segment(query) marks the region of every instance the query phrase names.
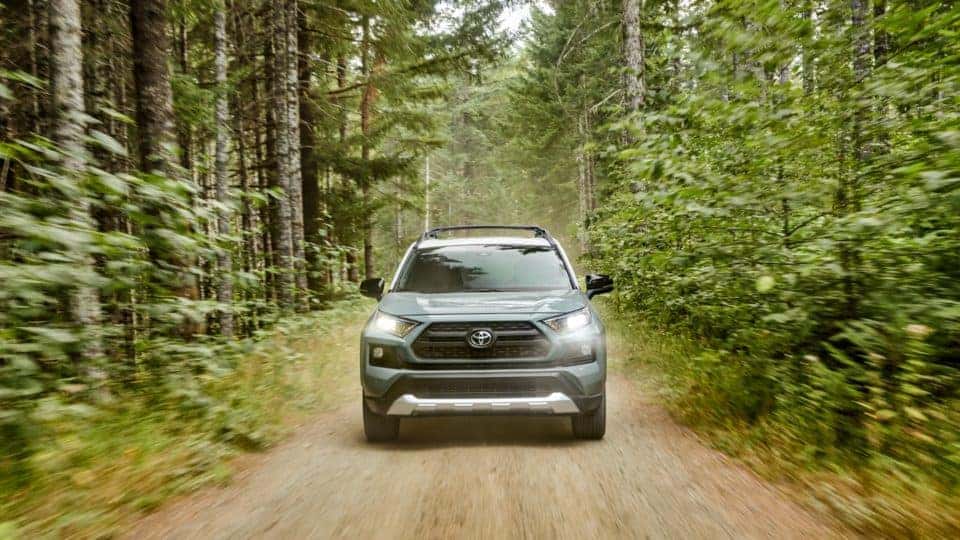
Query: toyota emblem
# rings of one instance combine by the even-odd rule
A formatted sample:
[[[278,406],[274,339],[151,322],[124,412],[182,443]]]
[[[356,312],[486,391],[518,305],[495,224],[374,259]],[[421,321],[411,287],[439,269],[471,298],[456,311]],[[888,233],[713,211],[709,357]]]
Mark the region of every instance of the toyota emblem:
[[[485,349],[491,347],[495,341],[495,337],[492,331],[493,330],[480,328],[473,331],[468,335],[468,344],[472,347],[478,349]]]

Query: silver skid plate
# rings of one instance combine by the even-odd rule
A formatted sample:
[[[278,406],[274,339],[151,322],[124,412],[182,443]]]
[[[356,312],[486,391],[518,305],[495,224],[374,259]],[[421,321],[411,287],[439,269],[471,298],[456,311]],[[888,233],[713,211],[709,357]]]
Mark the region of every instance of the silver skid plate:
[[[521,414],[577,414],[579,410],[575,402],[563,393],[556,392],[544,397],[477,398],[419,398],[411,394],[405,394],[395,400],[386,414],[396,416],[416,416],[446,414]]]

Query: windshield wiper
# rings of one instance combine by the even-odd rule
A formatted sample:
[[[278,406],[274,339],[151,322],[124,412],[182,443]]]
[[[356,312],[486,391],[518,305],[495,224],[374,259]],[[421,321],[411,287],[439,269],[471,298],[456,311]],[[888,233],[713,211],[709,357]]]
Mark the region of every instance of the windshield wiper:
[[[466,289],[462,291],[465,292],[482,292],[480,293],[489,292],[508,292],[508,291],[504,289],[488,288],[484,288],[482,289]]]

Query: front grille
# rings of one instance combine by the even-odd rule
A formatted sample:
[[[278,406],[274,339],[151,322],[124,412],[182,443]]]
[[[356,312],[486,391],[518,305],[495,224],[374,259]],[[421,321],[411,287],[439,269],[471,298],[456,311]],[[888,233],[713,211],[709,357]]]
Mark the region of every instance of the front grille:
[[[550,386],[535,379],[495,379],[479,378],[477,379],[457,379],[451,380],[439,379],[421,383],[417,393],[420,397],[469,396],[473,395],[480,396],[532,396],[550,393],[540,388],[549,388]]]
[[[505,321],[507,322],[445,323],[432,323],[417,339],[413,345],[413,351],[419,357],[425,359],[516,359],[544,357],[550,352],[550,343],[546,338],[532,323],[521,321]],[[496,340],[492,348],[478,349],[470,346],[467,342],[467,337],[470,332],[480,328],[491,329],[496,336]]]

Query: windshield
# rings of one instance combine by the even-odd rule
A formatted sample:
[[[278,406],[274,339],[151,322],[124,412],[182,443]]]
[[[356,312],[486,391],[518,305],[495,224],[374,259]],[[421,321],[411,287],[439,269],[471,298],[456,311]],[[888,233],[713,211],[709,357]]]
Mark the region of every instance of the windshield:
[[[432,248],[419,250],[403,271],[395,291],[429,293],[521,291],[571,289],[571,283],[563,261],[552,247],[540,246],[479,245],[463,245]]]

